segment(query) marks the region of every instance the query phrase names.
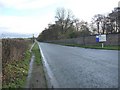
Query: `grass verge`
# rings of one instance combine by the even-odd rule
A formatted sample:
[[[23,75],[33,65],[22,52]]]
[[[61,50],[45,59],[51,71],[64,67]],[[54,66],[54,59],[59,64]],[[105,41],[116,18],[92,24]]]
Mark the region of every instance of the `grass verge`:
[[[47,88],[47,83],[44,70],[43,68],[42,59],[39,47],[37,43],[36,42],[33,48],[32,47],[32,52],[35,56],[35,61],[33,62],[35,62],[33,66],[33,72],[31,80],[32,80],[33,84],[31,84],[35,87],[33,88]],[[37,84],[38,82],[39,86],[36,84],[36,79],[38,81]],[[37,72],[37,73],[36,74],[36,72]]]
[[[35,57],[35,61],[37,65],[43,64],[42,63],[41,56],[38,44],[36,42],[33,48],[32,49],[33,54],[34,52]]]
[[[115,46],[111,45],[106,45],[102,48],[100,43],[97,45],[85,45],[75,44],[71,44],[59,43],[55,43],[53,44],[58,44],[67,46],[78,47],[87,48],[94,49],[98,49],[111,50],[120,50],[120,44],[119,46],[115,45],[117,46],[113,45]]]
[[[7,72],[7,79],[5,83],[3,83],[3,87],[1,88],[24,88],[25,82],[26,82],[26,78],[28,74],[29,67],[30,57],[31,59],[31,54],[28,49],[25,54],[25,56],[24,60],[14,61],[11,62],[5,66],[5,72]]]

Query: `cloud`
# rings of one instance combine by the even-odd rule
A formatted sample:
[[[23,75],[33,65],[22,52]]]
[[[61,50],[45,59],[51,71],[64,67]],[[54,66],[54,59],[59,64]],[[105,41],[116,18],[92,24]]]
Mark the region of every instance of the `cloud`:
[[[120,7],[120,0],[118,3],[118,7]]]
[[[0,30],[0,33],[4,31],[19,33],[40,33],[44,28],[48,26],[49,23],[53,23],[55,14],[55,11],[57,7],[63,7],[67,9],[71,9],[72,10],[74,15],[81,20],[82,19],[86,21],[90,21],[94,14],[98,14],[99,13],[101,14],[105,12],[111,11],[117,6],[118,2],[118,0],[98,0],[100,1],[94,0],[0,0],[0,27],[5,27]]]
[[[118,5],[118,1],[120,0],[65,0],[66,2],[65,8],[68,8],[72,10],[76,17],[80,18],[78,19],[83,19],[87,21],[91,21],[91,18],[96,14],[106,14],[111,12],[114,8],[115,7],[119,6]]]
[[[10,7],[14,7],[21,4],[27,0],[0,0],[0,3],[4,6],[9,8]]]
[[[48,26],[48,23],[53,22],[54,17],[54,13],[49,10],[44,12],[45,11],[38,8],[43,8],[48,6],[51,5],[52,5],[58,1],[56,0],[51,0],[53,1],[49,0],[0,0],[0,2],[1,6],[7,8],[5,12],[6,12],[5,14],[1,14],[0,17],[0,27],[4,27],[8,29],[1,29],[0,33],[4,32],[3,31],[19,33],[40,33],[43,29],[44,31],[44,28]],[[15,10],[12,9],[17,9]]]
[[[0,3],[6,7],[9,8],[22,9],[31,9],[42,8],[46,7],[50,5],[52,5],[59,2],[57,1],[59,0],[1,0]]]
[[[49,15],[49,17],[45,16],[40,17],[38,16],[23,16],[25,17],[21,16],[0,16],[0,27],[4,27],[7,28],[8,32],[25,33],[40,33],[43,29],[44,31],[44,29],[47,25],[47,24],[51,22],[48,22],[53,20],[52,16],[54,15]]]

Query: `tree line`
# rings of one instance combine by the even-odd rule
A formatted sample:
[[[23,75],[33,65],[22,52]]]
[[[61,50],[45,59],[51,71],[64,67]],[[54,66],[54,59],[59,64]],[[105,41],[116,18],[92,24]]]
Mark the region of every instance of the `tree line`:
[[[62,8],[58,8],[56,11],[55,19],[55,23],[53,24],[48,24],[48,28],[44,28],[46,29],[42,31],[39,35],[37,39],[40,41],[45,41],[54,40],[65,39],[72,38],[83,37],[91,35],[102,34],[107,34],[120,33],[120,7],[116,7],[118,8],[114,8],[114,10],[112,10],[112,12],[106,15],[100,14],[94,15],[92,19],[91,23],[89,23],[85,21],[81,21],[73,15],[72,11],[68,9]]]

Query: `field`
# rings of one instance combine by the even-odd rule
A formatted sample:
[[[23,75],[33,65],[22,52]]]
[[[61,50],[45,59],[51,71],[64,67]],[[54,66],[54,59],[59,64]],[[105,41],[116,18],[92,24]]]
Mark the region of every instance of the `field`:
[[[2,67],[4,68],[5,65],[10,62],[14,60],[14,61],[18,60],[16,61],[23,59],[24,57],[25,52],[28,47],[27,44],[28,46],[28,41],[27,40],[19,39],[2,39]]]
[[[6,88],[11,87],[23,87],[20,85],[22,85],[24,81],[22,81],[23,78],[25,81],[25,77],[27,76],[28,67],[26,66],[29,66],[29,62],[30,54],[28,50],[30,46],[31,40],[25,39],[2,39],[2,51],[1,49],[2,53],[2,86]]]
[[[2,86],[2,40],[0,38],[0,89]]]
[[[2,40],[0,38],[0,53],[1,53],[2,53]],[[2,55],[0,54],[0,55],[0,59]]]

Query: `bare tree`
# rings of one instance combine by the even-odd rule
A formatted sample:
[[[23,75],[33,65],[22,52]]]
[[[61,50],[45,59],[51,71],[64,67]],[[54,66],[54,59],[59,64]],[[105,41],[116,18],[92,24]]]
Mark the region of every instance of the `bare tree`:
[[[105,17],[101,14],[99,14],[95,15],[92,19],[93,19],[93,23],[96,23],[98,32],[99,35],[100,31],[100,25],[102,21],[102,19]]]
[[[75,27],[76,27],[76,31],[79,31],[80,27],[80,23],[79,19],[75,18],[77,19],[74,19]]]
[[[58,8],[56,11],[56,16],[54,17],[58,20],[56,20],[57,24],[59,24],[61,27],[62,34],[63,33],[67,32],[68,28],[73,24],[74,15],[73,15],[71,10],[66,10],[63,8]]]

